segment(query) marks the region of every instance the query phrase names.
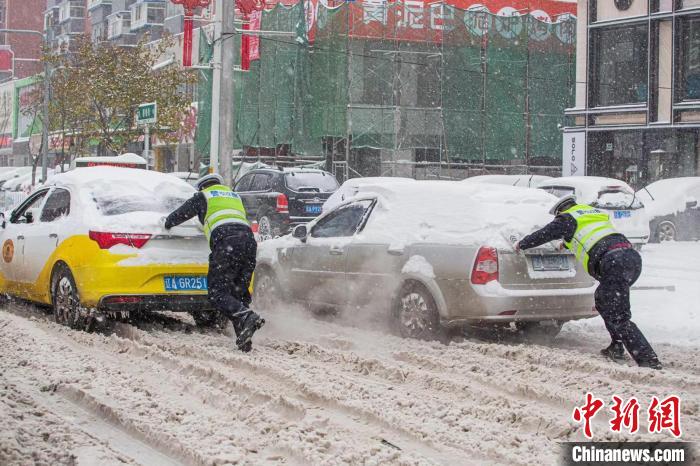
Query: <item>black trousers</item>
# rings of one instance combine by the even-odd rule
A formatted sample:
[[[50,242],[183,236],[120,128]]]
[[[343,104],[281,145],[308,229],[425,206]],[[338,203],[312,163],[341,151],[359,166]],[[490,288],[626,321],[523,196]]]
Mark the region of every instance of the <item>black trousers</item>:
[[[247,316],[245,312],[251,304],[251,296],[248,288],[256,265],[257,244],[252,232],[249,228],[228,229],[224,234],[216,234],[212,235],[211,253],[209,257],[208,288],[208,298],[213,306],[231,320],[237,335],[238,334]]]
[[[597,309],[604,321],[613,341],[622,342],[635,361],[649,361],[657,358],[656,354],[640,330],[631,320],[630,288],[637,280],[641,274],[642,262],[640,254],[633,249],[616,249],[607,252],[602,256],[597,266],[597,278],[600,283],[595,293],[595,304]]]

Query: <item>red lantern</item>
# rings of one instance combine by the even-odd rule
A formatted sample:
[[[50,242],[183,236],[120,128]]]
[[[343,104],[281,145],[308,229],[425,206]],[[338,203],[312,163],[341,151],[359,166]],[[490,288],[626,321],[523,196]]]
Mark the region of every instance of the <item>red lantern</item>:
[[[192,66],[193,19],[195,9],[208,7],[211,0],[170,0],[175,4],[179,4],[183,5],[185,11],[184,20],[183,49],[183,66],[188,67]]]

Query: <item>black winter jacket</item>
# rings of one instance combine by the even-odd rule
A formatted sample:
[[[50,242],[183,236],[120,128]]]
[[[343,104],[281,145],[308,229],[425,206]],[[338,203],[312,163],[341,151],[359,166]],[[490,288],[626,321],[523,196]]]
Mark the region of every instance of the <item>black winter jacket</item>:
[[[554,240],[561,239],[570,242],[576,230],[577,224],[573,216],[569,214],[558,214],[555,219],[544,227],[523,238],[519,243],[521,249],[524,250],[533,248]],[[612,246],[621,243],[630,244],[625,236],[619,233],[605,237],[595,244],[589,253],[589,260],[588,271],[594,278],[598,276],[597,268],[601,258]]]

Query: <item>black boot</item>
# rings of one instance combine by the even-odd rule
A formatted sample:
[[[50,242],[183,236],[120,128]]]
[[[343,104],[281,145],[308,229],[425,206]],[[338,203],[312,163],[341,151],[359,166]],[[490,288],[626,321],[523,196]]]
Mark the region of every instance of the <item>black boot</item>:
[[[255,313],[251,311],[247,315],[238,335],[236,342],[237,347],[244,352],[249,352],[252,348],[252,338],[255,332],[261,328],[265,324],[265,320]]]
[[[663,368],[661,363],[660,362],[657,358],[653,358],[649,360],[642,360],[638,361],[638,366],[641,367],[649,368],[657,370],[661,370]]]
[[[607,358],[613,360],[611,361],[620,362],[625,360],[625,349],[622,342],[618,341],[612,341],[610,345],[606,349],[601,350],[601,354]]]

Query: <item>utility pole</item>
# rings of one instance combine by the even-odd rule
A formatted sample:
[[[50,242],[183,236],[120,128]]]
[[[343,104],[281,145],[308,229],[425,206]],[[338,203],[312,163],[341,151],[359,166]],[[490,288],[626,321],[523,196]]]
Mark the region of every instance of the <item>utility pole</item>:
[[[210,152],[210,171],[214,173],[219,173],[219,142],[220,114],[222,58],[222,43],[223,11],[224,5],[228,0],[215,0],[215,9],[213,41],[214,48],[211,65],[213,69],[212,72],[212,92],[211,115]]]
[[[232,158],[234,146],[234,126],[235,122],[234,115],[234,58],[236,54],[235,43],[228,35],[220,41],[222,57],[221,62],[220,101],[219,134],[220,172],[227,186],[232,186]],[[224,0],[221,12],[223,31],[234,32],[235,4],[232,0]]]
[[[48,163],[48,142],[49,126],[48,122],[49,118],[50,85],[50,77],[51,71],[48,62],[44,61],[44,92],[42,106],[42,181],[46,181],[47,177]],[[38,36],[44,41],[45,46],[49,46],[48,30],[45,32],[32,30],[18,29],[0,29],[0,33],[7,33],[26,34]]]
[[[49,149],[48,145],[49,121],[49,105],[51,90],[51,71],[49,63],[45,60],[44,67],[44,94],[42,106],[42,158],[41,163],[42,169],[42,182],[46,182],[47,178],[48,164],[48,155]],[[65,144],[62,140],[61,144]]]

